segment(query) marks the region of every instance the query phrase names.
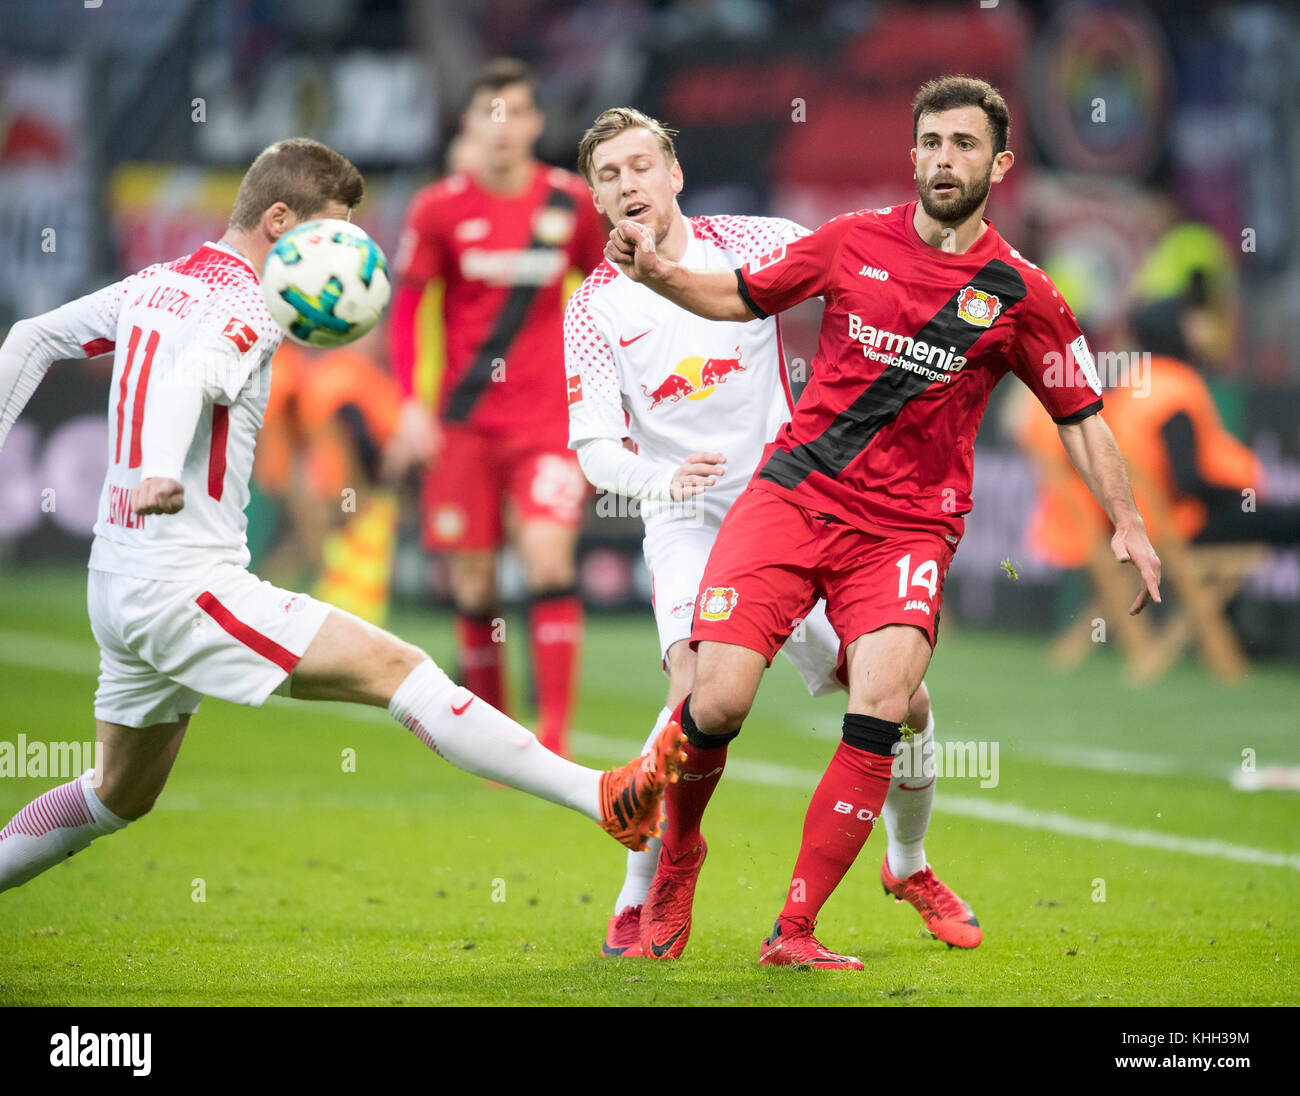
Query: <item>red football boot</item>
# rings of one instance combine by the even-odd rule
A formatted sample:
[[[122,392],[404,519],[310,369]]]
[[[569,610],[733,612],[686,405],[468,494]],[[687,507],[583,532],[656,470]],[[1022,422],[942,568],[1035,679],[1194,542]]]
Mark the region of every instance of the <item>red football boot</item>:
[[[601,952],[604,957],[640,957],[639,932],[640,920],[643,907],[639,905],[626,907],[608,921],[606,937],[602,944]]]
[[[864,970],[864,964],[858,958],[834,953],[822,945],[812,933],[816,923],[806,918],[778,919],[774,926],[773,934],[761,943],[759,965],[779,965],[831,970]]]
[[[640,949],[643,957],[654,959],[675,959],[680,956],[689,940],[693,900],[697,879],[707,852],[707,845],[701,837],[699,844],[674,863],[670,861],[666,849],[661,849],[657,870],[644,903],[640,926]]]
[[[928,864],[924,869],[903,880],[898,879],[890,872],[887,855],[882,863],[881,880],[886,894],[894,896],[896,902],[908,901],[917,909],[932,937],[942,940],[951,947],[974,948],[982,941],[982,931],[976,918],[969,906],[947,886],[935,876]]]

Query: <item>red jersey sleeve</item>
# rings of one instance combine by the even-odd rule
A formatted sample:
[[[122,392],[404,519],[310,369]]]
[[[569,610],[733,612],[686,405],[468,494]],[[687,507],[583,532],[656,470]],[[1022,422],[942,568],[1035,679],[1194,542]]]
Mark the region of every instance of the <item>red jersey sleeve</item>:
[[[1044,277],[1042,287],[1033,285],[1023,302],[1013,331],[1010,357],[1015,374],[1026,384],[1057,423],[1063,425],[1079,421],[1102,410],[1102,390],[1091,351],[1072,311]]]
[[[571,246],[571,263],[586,276],[594,272],[603,260],[605,247],[610,228],[603,215],[597,212],[585,189],[576,202],[576,226]]]
[[[412,203],[401,236],[393,268],[396,274],[392,304],[389,314],[388,336],[391,371],[404,399],[412,397],[415,385],[416,327],[418,307],[426,286],[431,280],[443,278],[445,249],[436,222],[433,194],[427,189],[417,194]]]
[[[828,295],[831,291],[831,276],[835,266],[835,257],[847,232],[856,223],[850,214],[832,219],[810,234],[781,244],[776,249],[754,259],[736,270],[739,293],[759,319],[784,311],[811,297]]]
[[[398,284],[411,283],[422,286],[429,281],[444,276],[445,252],[431,195],[427,191],[418,195],[412,203],[400,240],[394,265]]]

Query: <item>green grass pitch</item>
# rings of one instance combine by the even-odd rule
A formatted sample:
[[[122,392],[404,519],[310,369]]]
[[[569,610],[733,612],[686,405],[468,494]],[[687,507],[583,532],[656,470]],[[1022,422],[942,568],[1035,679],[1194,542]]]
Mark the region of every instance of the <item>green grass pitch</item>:
[[[982,947],[961,953],[927,937],[914,910],[884,898],[877,878],[885,835],[878,831],[821,916],[819,938],[866,961],[865,973],[810,973],[757,967],[757,950],[784,898],[809,794],[837,739],[842,701],[809,699],[784,661],[769,674],[705,822],[711,850],[700,880],[691,945],[678,963],[602,960],[597,952],[622,872],[623,852],[579,815],[487,784],[447,766],[384,716],[350,707],[276,702],[259,712],[208,700],[194,721],[170,784],[153,814],[0,899],[0,1004],[737,1004],[1076,1005],[1296,1004],[1300,999],[1300,856],[1296,792],[1237,792],[1227,780],[1249,749],[1259,766],[1300,763],[1294,668],[1259,664],[1241,688],[1220,687],[1189,663],[1149,690],[1128,688],[1107,650],[1067,676],[1049,670],[1042,639],[966,632],[944,636],[930,674],[939,740],[998,743],[998,785],[984,788],[977,776],[941,778],[926,851],[935,870],[972,904],[986,932]],[[0,740],[89,740],[96,657],[84,609],[83,571],[11,571],[0,580]],[[650,614],[589,623],[575,741],[582,761],[603,767],[635,754],[663,699]],[[392,627],[449,664],[448,621],[404,612]],[[0,779],[0,824],[55,780]],[[518,643],[508,656],[519,671],[525,652]],[[355,772],[345,772],[344,751],[355,750]]]

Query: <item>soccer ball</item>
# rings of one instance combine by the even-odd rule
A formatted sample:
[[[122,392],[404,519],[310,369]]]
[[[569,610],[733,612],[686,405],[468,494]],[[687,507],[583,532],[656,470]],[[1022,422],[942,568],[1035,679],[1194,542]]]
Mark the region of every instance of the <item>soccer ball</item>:
[[[376,324],[388,303],[392,291],[384,253],[362,229],[345,221],[325,219],[303,223],[286,232],[272,247],[263,270],[262,289],[270,313],[292,340],[320,349],[344,345],[362,336]]]

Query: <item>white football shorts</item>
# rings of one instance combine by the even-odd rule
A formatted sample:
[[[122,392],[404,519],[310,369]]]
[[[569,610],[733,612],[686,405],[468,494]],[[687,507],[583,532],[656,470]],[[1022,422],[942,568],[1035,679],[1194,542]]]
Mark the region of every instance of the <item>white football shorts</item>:
[[[203,695],[259,708],[274,691],[287,695],[290,674],[325,621],[331,606],[309,596],[280,589],[238,566],[215,567],[204,579],[164,581],[89,570],[87,600],[92,631],[100,649],[100,670],[94,705],[96,718],[134,728],[172,722],[197,710]]]
[[[674,643],[691,637],[699,585],[720,526],[708,520],[702,521],[697,517],[689,520],[665,519],[653,522],[647,527],[643,547],[652,582],[652,601],[663,663],[666,668],[667,650]],[[795,665],[811,695],[817,697],[841,690],[842,686],[836,675],[840,641],[826,615],[824,601],[818,601],[801,625],[797,624],[781,653]]]

